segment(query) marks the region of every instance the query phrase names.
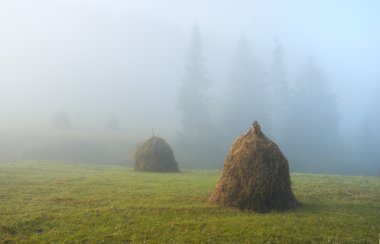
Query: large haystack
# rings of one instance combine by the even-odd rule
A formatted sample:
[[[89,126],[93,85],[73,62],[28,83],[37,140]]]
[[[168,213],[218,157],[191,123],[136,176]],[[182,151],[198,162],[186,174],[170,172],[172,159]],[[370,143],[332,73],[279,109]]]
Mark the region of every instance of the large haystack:
[[[134,161],[135,159],[134,166],[135,170],[139,171],[162,172],[178,172],[178,165],[174,157],[172,149],[166,141],[159,137],[154,136],[139,146],[137,148],[134,155]]]
[[[276,144],[266,137],[262,132],[258,123],[255,121],[252,128],[245,135],[241,135],[233,144],[225,160],[222,175],[210,200],[213,203],[223,206],[237,208],[243,210],[251,210],[259,212],[266,212],[272,210],[285,210],[295,208],[300,205],[292,192],[290,179],[288,162]]]

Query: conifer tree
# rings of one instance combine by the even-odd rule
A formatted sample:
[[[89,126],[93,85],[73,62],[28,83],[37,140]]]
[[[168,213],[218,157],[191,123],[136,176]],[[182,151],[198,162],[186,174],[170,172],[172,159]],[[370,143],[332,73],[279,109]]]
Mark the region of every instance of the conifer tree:
[[[218,147],[216,143],[216,134],[214,126],[211,125],[210,121],[207,91],[210,82],[206,75],[206,71],[203,62],[201,37],[199,27],[195,26],[192,34],[190,46],[187,57],[185,68],[185,74],[179,91],[178,108],[181,114],[181,121],[182,127],[178,134],[178,145],[183,154],[186,162],[196,167],[208,167],[213,164],[222,164],[218,159]]]
[[[223,133],[227,134],[225,139],[229,146],[236,136],[247,130],[247,126],[251,125],[253,121],[258,120],[264,129],[269,127],[269,106],[267,86],[265,78],[265,73],[259,61],[255,58],[246,38],[243,34],[240,40],[233,60],[230,75],[229,89],[227,105],[225,110],[224,129]]]
[[[285,143],[284,146],[287,150],[290,159],[297,170],[324,170],[328,169],[330,163],[335,163],[337,153],[340,149],[340,137],[339,130],[340,116],[337,109],[336,96],[332,90],[323,70],[317,65],[311,56],[305,63],[295,83],[295,87],[292,93],[289,115],[288,116],[289,120],[287,124]]]
[[[289,86],[285,71],[284,62],[284,50],[278,39],[276,39],[272,57],[271,76],[270,78],[271,84],[271,135],[275,138],[277,142],[281,144],[283,141],[284,131],[286,126],[289,107]]]

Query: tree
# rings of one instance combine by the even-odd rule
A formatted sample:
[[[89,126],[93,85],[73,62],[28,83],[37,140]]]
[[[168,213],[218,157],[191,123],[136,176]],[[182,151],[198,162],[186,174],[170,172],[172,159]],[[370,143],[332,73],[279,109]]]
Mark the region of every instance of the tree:
[[[290,103],[290,108],[288,116],[289,120],[287,127],[284,146],[296,170],[318,171],[331,170],[333,166],[332,164],[337,162],[340,149],[339,143],[340,139],[339,130],[340,116],[337,109],[336,100],[336,96],[332,91],[329,83],[322,69],[317,65],[311,56],[305,63],[296,81],[294,90],[292,92],[292,97]]]
[[[113,117],[111,117],[106,121],[105,126],[107,129],[117,131],[121,130],[121,127],[119,121],[117,117],[111,116]]]
[[[270,80],[271,86],[271,135],[275,138],[276,142],[282,144],[286,126],[289,107],[289,85],[287,80],[285,71],[284,66],[284,52],[283,48],[278,39],[275,39],[275,47],[273,51],[272,57],[271,76]]]
[[[199,27],[195,26],[192,34],[190,46],[187,57],[185,68],[185,76],[182,81],[182,84],[179,91],[178,108],[181,114],[181,120],[182,128],[178,135],[178,145],[180,149],[185,155],[185,160],[194,165],[204,167],[206,162],[209,163],[215,160],[213,156],[216,150],[214,142],[215,142],[215,137],[214,128],[210,123],[209,118],[207,90],[210,83],[209,79],[206,77],[206,73],[203,62],[201,37]]]
[[[376,112],[379,108],[380,104],[380,96],[377,95],[371,106],[369,108],[363,120],[361,128],[359,130],[359,134],[356,141],[358,150],[357,151],[358,156],[356,160],[360,161],[362,166],[361,170],[363,174],[380,174],[380,152],[378,146],[380,139],[380,113]],[[380,94],[380,89],[378,89],[377,94]]]
[[[249,128],[255,120],[259,121],[263,128],[269,128],[269,106],[267,92],[267,86],[265,82],[265,74],[259,61],[254,56],[245,36],[243,34],[236,49],[236,52],[232,64],[230,75],[230,86],[228,97],[227,106],[225,110],[225,118],[223,121],[223,131],[226,135],[226,142],[229,146],[234,139]]]
[[[202,47],[199,26],[194,26],[190,47],[187,58],[185,70],[186,74],[182,81],[182,85],[179,92],[178,107],[182,116],[183,134],[189,136],[199,136],[203,133],[203,129],[208,121],[207,99],[206,94],[207,89],[210,83],[206,76],[204,65],[203,66]]]
[[[73,128],[72,127],[72,125],[67,114],[63,111],[60,111],[53,115],[51,123],[52,123],[53,128],[61,130],[65,130]]]

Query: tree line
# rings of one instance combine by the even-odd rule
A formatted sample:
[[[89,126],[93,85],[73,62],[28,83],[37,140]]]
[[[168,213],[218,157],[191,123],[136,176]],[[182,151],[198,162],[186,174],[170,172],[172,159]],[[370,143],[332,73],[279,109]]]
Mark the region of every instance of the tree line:
[[[331,83],[323,69],[312,57],[307,57],[295,78],[288,78],[285,67],[286,59],[284,49],[278,39],[275,39],[270,68],[267,72],[264,66],[256,56],[251,47],[246,37],[242,36],[236,48],[234,57],[231,63],[228,88],[224,98],[221,111],[215,120],[210,107],[209,87],[211,82],[205,69],[201,34],[198,26],[194,26],[185,65],[185,74],[180,87],[178,99],[178,108],[181,114],[181,128],[178,133],[177,144],[187,163],[192,164],[196,167],[220,166],[234,139],[239,135],[247,131],[254,120],[259,121],[263,129],[280,147],[289,159],[292,171],[333,172],[341,172],[353,159],[346,142],[342,138],[339,130],[341,118],[337,105],[337,96],[331,87]],[[368,138],[374,138],[369,126],[366,131]]]

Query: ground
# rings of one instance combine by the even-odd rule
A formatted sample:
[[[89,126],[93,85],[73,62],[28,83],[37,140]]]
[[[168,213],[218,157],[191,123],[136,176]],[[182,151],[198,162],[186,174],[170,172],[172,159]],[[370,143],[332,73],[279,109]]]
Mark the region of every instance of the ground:
[[[334,176],[296,173],[291,175],[295,195],[305,205],[301,208],[287,212],[272,212],[265,214],[222,208],[209,204],[208,199],[213,190],[220,175],[220,171],[184,171],[180,173],[143,173],[119,166],[99,166],[87,164],[48,162],[0,162],[0,242],[75,242],[168,243],[263,243],[378,243],[380,231],[380,177],[342,176]]]

